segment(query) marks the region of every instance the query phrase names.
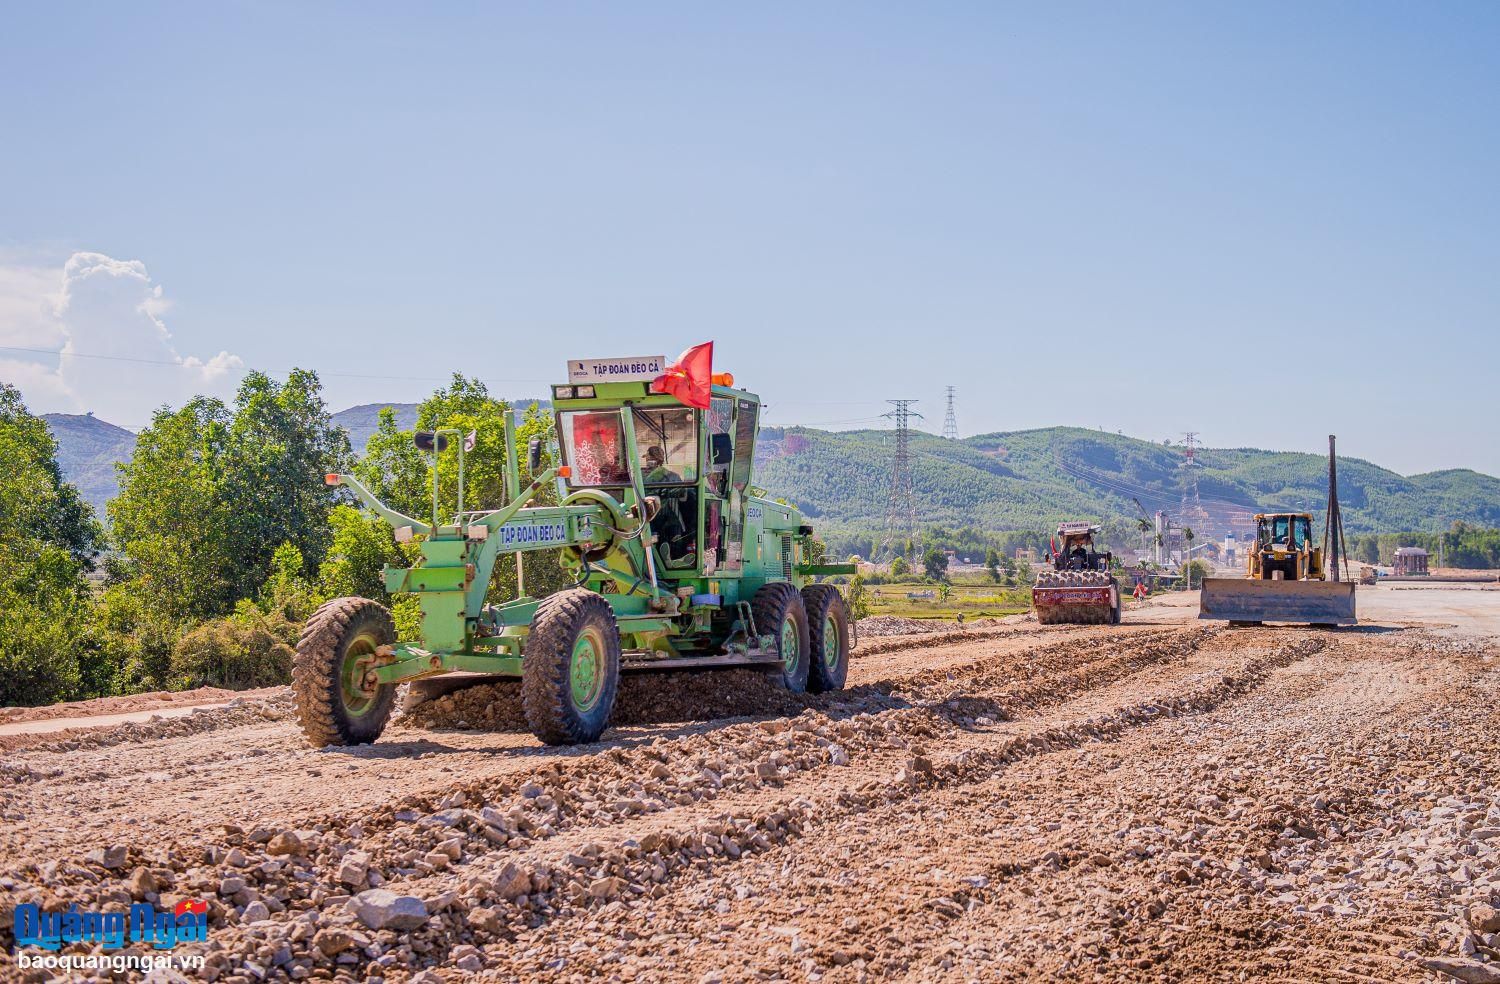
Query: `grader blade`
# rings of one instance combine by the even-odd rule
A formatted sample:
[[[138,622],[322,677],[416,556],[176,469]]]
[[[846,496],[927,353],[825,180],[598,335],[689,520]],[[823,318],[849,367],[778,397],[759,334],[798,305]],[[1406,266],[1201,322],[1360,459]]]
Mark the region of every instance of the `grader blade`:
[[[1340,582],[1309,580],[1301,581],[1234,578],[1209,578],[1204,580],[1200,600],[1200,619],[1223,620],[1238,623],[1285,622],[1315,625],[1355,625],[1355,583],[1348,581]]]

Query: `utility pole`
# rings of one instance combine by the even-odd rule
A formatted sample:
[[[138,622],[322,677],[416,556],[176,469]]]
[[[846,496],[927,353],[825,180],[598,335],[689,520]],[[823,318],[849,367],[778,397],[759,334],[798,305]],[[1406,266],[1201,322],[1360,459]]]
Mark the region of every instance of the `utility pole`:
[[[886,400],[895,408],[882,416],[895,422],[896,444],[892,465],[891,485],[886,518],[887,538],[910,538],[915,532],[917,517],[916,505],[911,480],[909,446],[909,422],[911,418],[922,419],[922,415],[911,408],[917,399]]]
[[[946,387],[947,401],[946,413],[942,430],[942,438],[950,440],[958,440],[959,436],[956,420],[954,399],[955,395],[955,388],[951,385]]]
[[[1329,435],[1329,455],[1328,502],[1324,534],[1323,551],[1330,580],[1337,582],[1341,580],[1340,560],[1342,556],[1347,563],[1347,551],[1344,540],[1344,532],[1337,489],[1335,435]]]

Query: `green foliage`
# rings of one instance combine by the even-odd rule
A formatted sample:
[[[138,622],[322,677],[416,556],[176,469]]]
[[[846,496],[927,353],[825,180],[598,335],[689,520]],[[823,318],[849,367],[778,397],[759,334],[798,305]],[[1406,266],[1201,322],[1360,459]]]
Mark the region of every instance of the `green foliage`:
[[[155,607],[136,590],[133,582],[119,578],[118,573],[100,596],[94,610],[95,622],[106,661],[116,684],[107,692],[132,693],[143,690],[165,690],[170,686],[172,650],[184,631],[191,627],[169,613]]]
[[[0,382],[0,458],[6,473],[0,485],[0,705],[45,703],[82,696],[109,683],[109,675],[91,630],[91,598],[86,578],[100,544],[101,531],[90,510],[72,486],[62,481],[54,440],[44,421],[28,412],[17,388]]]
[[[377,429],[367,442],[362,458],[354,465],[353,475],[387,506],[412,518],[425,519],[431,515],[431,499],[428,464],[424,456],[413,444],[412,431],[398,429],[394,409],[386,407],[379,412]]]
[[[1440,558],[1444,566],[1465,569],[1500,569],[1500,528],[1481,528],[1459,521],[1442,533],[1409,532],[1349,537],[1348,545],[1351,559],[1362,563],[1390,565],[1393,561],[1395,550],[1401,547],[1419,547],[1429,552],[1431,566],[1438,566]]]
[[[304,566],[301,551],[292,543],[283,543],[273,554],[270,572],[259,593],[260,609],[289,621],[304,621],[316,608],[319,600],[315,595],[313,585],[302,573]]]
[[[870,616],[870,591],[866,586],[866,581],[861,575],[857,574],[851,578],[845,591],[845,599],[849,612],[850,618],[856,621]]]
[[[924,573],[927,578],[934,580],[942,580],[946,578],[948,567],[948,558],[945,552],[937,546],[928,546],[924,552],[922,558]]]
[[[992,581],[997,584],[1001,582],[1000,559],[999,555],[994,548],[987,548],[985,558],[985,568]]]
[[[231,616],[205,622],[182,636],[172,650],[171,671],[174,684],[179,687],[213,686],[234,689],[246,689],[288,684],[299,626],[278,609],[268,613],[248,602],[242,602]]]
[[[370,516],[349,505],[339,505],[328,514],[333,537],[331,545],[318,574],[316,592],[320,599],[354,596],[363,597],[389,604],[390,599],[385,590],[382,572],[386,566],[407,567],[411,563],[395,541],[391,527],[378,517]]]
[[[283,543],[296,547],[309,571],[320,564],[331,539],[327,517],[336,500],[323,481],[324,473],[344,470],[350,456],[344,433],[331,425],[315,374],[295,369],[283,385],[258,372],[247,375],[231,409],[218,400],[197,397],[179,410],[161,409],[140,436],[131,462],[121,466],[121,494],[109,504],[114,537],[127,562],[122,573],[153,608],[183,623],[224,615],[241,599],[254,596],[271,572],[273,554]]]
[[[418,407],[416,429],[454,428],[475,434],[475,448],[465,454],[464,509],[491,510],[506,505],[504,422],[508,404],[489,395],[484,383],[455,374],[447,387],[438,390]],[[417,519],[429,520],[432,510],[431,476],[434,459],[438,474],[440,514],[446,521],[457,507],[457,452],[453,447],[433,457],[415,450],[411,431],[397,430],[394,412],[381,411],[379,426],[367,445],[365,456],[355,467],[356,478],[391,507]],[[553,465],[554,426],[550,413],[533,403],[516,423],[516,439],[521,488],[525,488],[532,478],[525,449],[532,438],[542,441],[542,471]],[[570,584],[556,553],[543,551],[523,556],[526,594],[539,598]],[[506,601],[518,595],[515,561],[506,557],[496,567],[489,594],[492,602]],[[548,485],[532,500],[535,506],[556,503],[556,490]]]
[[[911,572],[910,566],[904,557],[897,555],[891,562],[889,566],[889,574],[892,579],[907,577]]]

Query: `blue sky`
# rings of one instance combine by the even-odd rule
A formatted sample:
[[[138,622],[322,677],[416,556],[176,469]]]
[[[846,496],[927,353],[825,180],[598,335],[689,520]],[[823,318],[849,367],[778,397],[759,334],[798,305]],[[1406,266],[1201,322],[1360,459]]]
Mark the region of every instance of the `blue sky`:
[[[771,423],[872,426],[887,397],[917,397],[931,430],[941,427],[943,386],[956,385],[963,434],[1070,423],[1160,440],[1194,429],[1207,445],[1321,449],[1334,431],[1343,451],[1408,472],[1457,466],[1500,473],[1493,376],[1500,354],[1500,4],[1308,4],[474,5],[282,4],[10,5],[0,24],[0,346],[0,377],[18,381],[37,410],[88,408],[133,427],[193,390],[228,391],[243,367],[320,369],[332,405],[419,399],[453,369],[481,376],[500,394],[539,394],[569,357],[662,353],[715,338],[721,365],[768,399]],[[57,358],[60,348],[132,361]]]

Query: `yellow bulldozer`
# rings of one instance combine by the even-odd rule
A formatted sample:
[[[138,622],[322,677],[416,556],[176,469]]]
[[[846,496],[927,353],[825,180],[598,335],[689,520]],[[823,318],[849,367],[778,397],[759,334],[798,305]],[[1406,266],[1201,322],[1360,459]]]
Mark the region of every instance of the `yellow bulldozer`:
[[[1310,513],[1258,513],[1256,540],[1248,556],[1245,578],[1210,578],[1203,580],[1199,618],[1229,621],[1231,625],[1259,625],[1268,621],[1323,625],[1355,625],[1354,581],[1328,581],[1322,549],[1314,544]]]

